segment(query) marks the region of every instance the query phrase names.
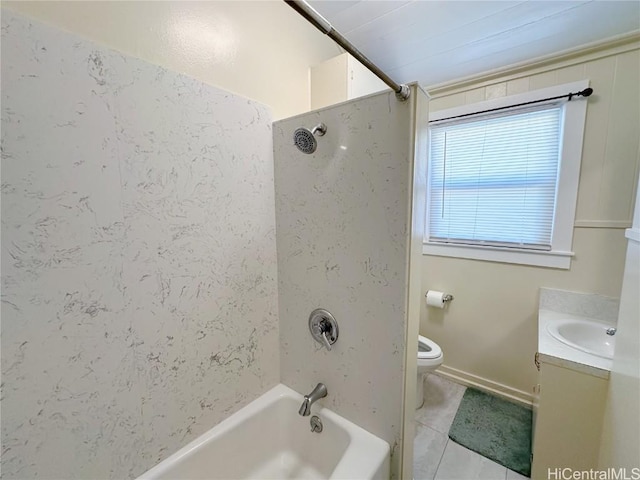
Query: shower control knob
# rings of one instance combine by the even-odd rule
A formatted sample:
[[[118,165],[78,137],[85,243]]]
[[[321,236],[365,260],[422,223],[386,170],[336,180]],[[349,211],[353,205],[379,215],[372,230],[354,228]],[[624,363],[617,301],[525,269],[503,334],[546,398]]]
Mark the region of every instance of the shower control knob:
[[[309,319],[309,328],[313,338],[324,346],[330,351],[332,346],[338,339],[338,325],[335,319],[331,313],[324,309],[318,308],[311,312]]]
[[[331,332],[331,328],[330,324],[325,320],[327,319],[323,319],[320,324],[320,329],[322,338],[327,349],[327,350],[331,351],[331,344],[327,338],[327,334]]]

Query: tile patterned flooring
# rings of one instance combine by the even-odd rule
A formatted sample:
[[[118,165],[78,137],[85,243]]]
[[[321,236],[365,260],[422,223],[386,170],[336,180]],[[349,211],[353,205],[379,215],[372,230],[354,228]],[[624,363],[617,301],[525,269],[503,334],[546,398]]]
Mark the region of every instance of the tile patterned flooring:
[[[425,402],[422,408],[416,411],[416,435],[414,443],[414,480],[528,480],[528,478],[457,444],[448,438],[448,432],[464,393],[465,387],[430,373],[425,379]]]

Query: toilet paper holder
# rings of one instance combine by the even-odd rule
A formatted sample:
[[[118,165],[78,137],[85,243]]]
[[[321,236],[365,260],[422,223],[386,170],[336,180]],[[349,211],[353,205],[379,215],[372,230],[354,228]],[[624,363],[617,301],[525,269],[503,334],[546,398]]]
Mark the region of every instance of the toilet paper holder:
[[[442,298],[443,302],[448,303],[454,300],[454,296],[450,294],[444,294]],[[426,291],[424,296],[427,297],[428,291]]]

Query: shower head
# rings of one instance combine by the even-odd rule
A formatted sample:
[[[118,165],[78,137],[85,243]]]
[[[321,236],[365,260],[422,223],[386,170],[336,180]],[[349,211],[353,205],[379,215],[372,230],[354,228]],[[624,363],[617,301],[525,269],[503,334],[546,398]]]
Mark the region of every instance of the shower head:
[[[314,135],[316,132],[319,136],[323,136],[326,132],[327,128],[324,123],[320,123],[311,130],[304,128],[299,128],[295,130],[293,140],[294,138],[294,145],[302,152],[306,154],[314,153],[317,147],[317,141]]]

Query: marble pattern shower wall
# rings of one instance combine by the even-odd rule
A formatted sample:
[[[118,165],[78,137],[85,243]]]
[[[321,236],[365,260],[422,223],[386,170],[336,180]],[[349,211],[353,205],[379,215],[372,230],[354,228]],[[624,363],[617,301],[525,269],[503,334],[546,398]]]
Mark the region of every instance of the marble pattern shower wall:
[[[393,447],[399,443],[402,425],[405,346],[407,311],[409,254],[413,163],[413,129],[411,124],[415,95],[408,102],[399,102],[392,91],[375,95],[274,123],[274,136],[281,357],[281,382],[307,394],[319,381],[326,384],[329,394],[321,403],[385,440]],[[311,337],[307,321],[312,309],[327,308],[339,323],[339,339],[329,352]],[[318,151],[310,155],[299,152],[292,144],[293,131],[300,127],[310,128],[321,122],[327,124],[327,134],[318,138]]]
[[[270,112],[261,105],[133,58],[127,57],[2,10],[2,472],[4,478],[134,478],[278,382],[279,372],[274,195]]]

